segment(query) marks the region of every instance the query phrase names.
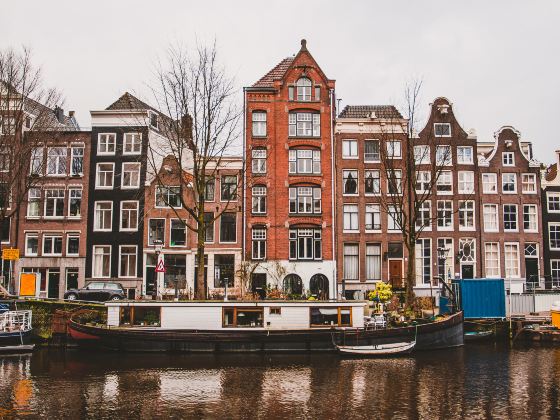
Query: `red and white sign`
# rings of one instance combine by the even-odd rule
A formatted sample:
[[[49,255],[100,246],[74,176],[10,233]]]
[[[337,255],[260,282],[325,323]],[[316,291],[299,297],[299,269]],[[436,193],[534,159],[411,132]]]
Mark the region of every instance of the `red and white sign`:
[[[164,265],[164,263],[163,259],[160,259],[155,270],[157,272],[161,272],[165,273],[166,269]]]

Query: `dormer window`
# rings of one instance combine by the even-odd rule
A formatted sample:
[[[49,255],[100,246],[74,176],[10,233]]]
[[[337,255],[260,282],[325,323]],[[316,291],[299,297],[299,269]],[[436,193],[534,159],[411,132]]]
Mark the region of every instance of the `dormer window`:
[[[158,129],[158,117],[157,113],[153,112],[151,112],[150,115],[150,126],[153,128]]]
[[[435,123],[434,126],[434,132],[436,137],[451,137],[451,125],[448,123]]]
[[[514,160],[514,153],[512,152],[503,152],[502,155],[502,160],[503,166],[513,166],[515,165]]]
[[[310,79],[303,77],[299,79],[298,80],[296,84],[297,90],[297,100],[300,101],[311,101],[311,91],[312,83]]]

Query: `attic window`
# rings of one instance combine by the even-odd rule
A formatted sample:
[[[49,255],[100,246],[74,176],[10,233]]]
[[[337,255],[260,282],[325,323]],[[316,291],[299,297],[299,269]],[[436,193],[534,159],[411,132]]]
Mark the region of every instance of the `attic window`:
[[[299,79],[298,80],[296,84],[297,88],[297,100],[300,101],[311,101],[311,91],[312,83],[310,79],[303,77]]]
[[[434,124],[434,128],[435,136],[438,137],[451,137],[451,125],[448,123],[436,123]]]
[[[157,129],[159,128],[158,125],[158,116],[156,113],[152,112],[150,114],[150,126]]]

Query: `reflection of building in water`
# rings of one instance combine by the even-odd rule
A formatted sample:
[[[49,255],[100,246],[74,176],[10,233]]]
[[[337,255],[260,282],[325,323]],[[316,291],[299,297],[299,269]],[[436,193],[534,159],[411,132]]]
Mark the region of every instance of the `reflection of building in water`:
[[[264,374],[262,388],[263,407],[268,411],[280,416],[284,409],[289,409],[289,412],[303,412],[299,410],[307,410],[307,404],[311,396],[311,379],[312,369],[308,367],[295,368],[289,367],[284,369],[267,369]]]
[[[202,404],[219,402],[222,385],[222,371],[215,369],[209,370],[204,369],[200,370],[187,370],[189,371],[178,370],[162,371],[160,374],[160,396],[161,400],[172,404],[195,400]]]

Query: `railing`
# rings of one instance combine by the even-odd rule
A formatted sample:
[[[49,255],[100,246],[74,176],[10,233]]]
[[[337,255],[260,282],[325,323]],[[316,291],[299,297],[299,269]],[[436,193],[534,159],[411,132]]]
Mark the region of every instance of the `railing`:
[[[32,328],[32,310],[23,310],[21,311],[8,311],[0,314],[0,332],[13,332],[26,331]]]

